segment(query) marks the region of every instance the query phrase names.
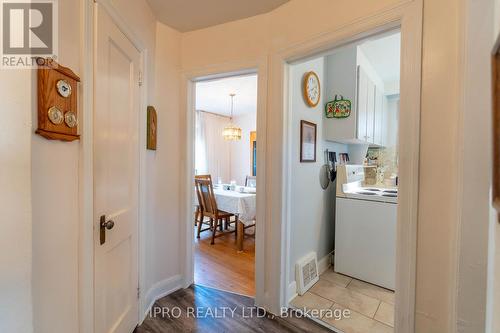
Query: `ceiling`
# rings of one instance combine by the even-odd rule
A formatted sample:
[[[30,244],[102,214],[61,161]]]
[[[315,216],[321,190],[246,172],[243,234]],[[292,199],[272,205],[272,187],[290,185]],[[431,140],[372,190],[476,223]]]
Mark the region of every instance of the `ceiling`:
[[[385,83],[395,81],[399,81],[400,75],[400,61],[401,35],[400,32],[376,39],[370,40],[362,43],[360,46],[364,54],[379,76]]]
[[[233,116],[239,116],[253,112],[255,113],[257,109],[257,75],[249,75],[245,76],[238,76],[215,80],[198,82],[196,85],[196,110],[206,111],[223,115],[230,116],[231,99],[229,95],[235,92],[234,103],[234,112]]]
[[[190,0],[148,0],[149,4],[159,21],[181,32],[186,32],[204,28],[249,17],[269,12],[290,0]]]

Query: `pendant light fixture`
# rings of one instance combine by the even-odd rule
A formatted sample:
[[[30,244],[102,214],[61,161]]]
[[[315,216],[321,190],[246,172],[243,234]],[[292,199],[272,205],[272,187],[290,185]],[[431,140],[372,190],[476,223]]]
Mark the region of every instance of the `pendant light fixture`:
[[[242,129],[234,125],[232,121],[233,119],[234,98],[235,94],[233,92],[231,95],[230,93],[231,101],[231,109],[230,120],[230,124],[224,128],[223,132],[223,136],[226,141],[236,141],[241,140],[242,134]]]

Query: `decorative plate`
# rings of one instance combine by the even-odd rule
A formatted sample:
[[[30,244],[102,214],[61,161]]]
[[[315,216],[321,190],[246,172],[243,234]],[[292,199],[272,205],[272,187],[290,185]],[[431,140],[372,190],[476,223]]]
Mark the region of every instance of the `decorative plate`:
[[[314,107],[318,104],[320,100],[321,90],[319,78],[315,72],[311,71],[304,75],[304,80],[303,84],[304,88],[303,94],[304,92],[304,98],[306,102],[309,107]]]
[[[71,111],[69,111],[65,113],[65,117],[64,115],[66,125],[71,128],[75,127],[77,124],[78,123],[77,118],[75,113]]]
[[[63,97],[66,98],[70,96],[72,91],[71,85],[65,80],[61,80],[57,81],[56,85],[58,93]]]
[[[51,122],[56,125],[59,125],[63,123],[64,119],[64,117],[62,111],[58,108],[54,106],[48,110],[48,117]]]

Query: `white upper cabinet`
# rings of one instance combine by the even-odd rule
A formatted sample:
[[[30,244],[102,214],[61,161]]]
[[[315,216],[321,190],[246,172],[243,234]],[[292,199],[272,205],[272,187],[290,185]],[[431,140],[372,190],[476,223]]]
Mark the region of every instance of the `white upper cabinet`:
[[[345,47],[326,57],[325,65],[325,96],[328,101],[335,99],[335,95],[342,96],[347,99],[351,100],[352,108],[350,117],[341,119],[324,119],[324,136],[327,140],[345,143],[367,143],[374,145],[382,146],[387,137],[385,131],[391,130],[386,126],[386,98],[384,94],[384,84],[356,45]]]
[[[325,70],[323,95],[326,102],[334,100],[336,95],[340,96],[351,101],[352,109],[350,117],[339,119],[324,119],[323,124],[323,135],[326,140],[347,143],[353,143],[357,141],[357,123],[356,106],[357,64],[356,47],[349,46],[337,50],[334,54],[325,57]],[[323,111],[323,117],[326,117]]]
[[[372,80],[368,80],[368,84],[367,89],[368,92],[367,97],[367,116],[366,131],[367,135],[365,141],[372,143],[374,143],[374,139],[375,133],[374,134],[375,114],[375,92],[376,86]],[[357,126],[364,126],[364,124],[360,124]]]
[[[374,144],[384,146],[384,134],[387,129],[387,126],[384,126],[386,122],[386,109],[384,101],[386,99],[382,90],[376,87],[375,92],[374,125],[374,137],[373,142]]]
[[[373,85],[369,83],[370,80],[362,68],[358,66],[357,92],[357,96],[355,105],[357,106],[357,131],[356,138],[363,141],[368,141],[368,137],[369,135],[367,130],[368,128],[368,111],[369,105],[368,105],[370,85],[373,91]]]

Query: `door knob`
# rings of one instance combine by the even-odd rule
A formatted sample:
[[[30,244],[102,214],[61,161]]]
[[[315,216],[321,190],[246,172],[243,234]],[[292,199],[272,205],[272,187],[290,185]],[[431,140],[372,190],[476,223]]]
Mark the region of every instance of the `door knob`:
[[[108,230],[114,229],[113,228],[115,223],[113,222],[115,221],[110,220],[104,223],[104,227]]]
[[[112,230],[115,224],[113,220],[106,221],[106,216],[104,215],[103,214],[100,218],[100,244],[102,245],[105,243],[106,239],[106,230]]]

